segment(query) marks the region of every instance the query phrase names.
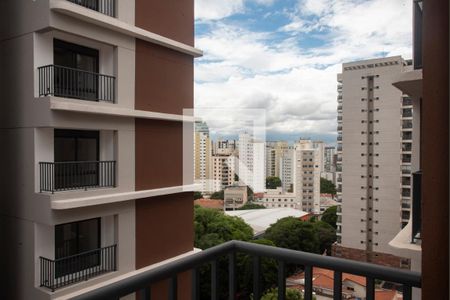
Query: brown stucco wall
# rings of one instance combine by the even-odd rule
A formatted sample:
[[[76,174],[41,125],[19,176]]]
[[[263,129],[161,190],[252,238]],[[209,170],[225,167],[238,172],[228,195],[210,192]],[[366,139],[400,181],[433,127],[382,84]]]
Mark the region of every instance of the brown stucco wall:
[[[136,0],[135,5],[136,12],[135,15],[135,25],[144,29],[175,40],[192,46],[194,45],[194,0]]]
[[[331,251],[331,256],[336,257],[354,260],[364,262],[368,262],[380,265],[398,268],[409,269],[410,267],[410,261],[409,259],[385,253],[377,252],[369,252],[365,250],[345,247],[339,245],[333,244]]]
[[[153,44],[140,40],[136,40],[136,75],[135,108],[139,110],[151,111],[176,114],[182,114],[184,108],[193,108],[193,57]]]
[[[449,299],[449,172],[449,61],[449,1],[435,0],[425,0],[423,4],[423,85],[422,118],[422,137],[421,162],[423,174],[422,180],[422,230],[421,234],[422,240],[422,299]]]
[[[142,190],[182,185],[182,132],[183,130],[181,122],[143,119],[136,119],[135,124],[135,140],[136,164],[135,168],[136,184],[136,190]]]
[[[136,268],[138,269],[170,258],[193,250],[194,231],[193,226],[193,192],[182,193],[136,200]],[[191,284],[189,271],[178,275],[178,293],[179,299],[190,299],[190,288]],[[152,299],[167,299],[168,281],[163,281],[152,286]]]
[[[187,192],[171,195],[167,195],[136,200],[136,268],[140,268],[172,257],[193,250],[194,231],[193,226],[193,192]]]

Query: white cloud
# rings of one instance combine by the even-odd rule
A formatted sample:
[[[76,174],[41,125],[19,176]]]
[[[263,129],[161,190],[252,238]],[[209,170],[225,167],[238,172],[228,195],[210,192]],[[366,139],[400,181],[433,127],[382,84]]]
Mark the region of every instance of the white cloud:
[[[411,58],[411,39],[412,17],[411,1],[407,0],[301,0],[296,8],[284,12],[290,19],[290,23],[274,32],[255,32],[234,24],[230,24],[223,20],[210,25],[210,31],[196,38],[196,46],[204,50],[205,56],[196,61],[195,107],[266,108],[267,114],[267,128],[270,132],[290,134],[308,135],[335,134],[336,124],[336,74],[340,72],[342,62],[371,58],[382,55],[402,55],[406,58]],[[324,39],[325,44],[317,47],[306,47],[298,42],[300,37],[305,38],[313,36]],[[279,36],[287,33],[291,36],[280,41]],[[241,12],[246,9],[240,6]]]
[[[201,20],[216,20],[224,18],[241,11],[244,9],[244,1],[242,0],[195,0],[195,18]]]

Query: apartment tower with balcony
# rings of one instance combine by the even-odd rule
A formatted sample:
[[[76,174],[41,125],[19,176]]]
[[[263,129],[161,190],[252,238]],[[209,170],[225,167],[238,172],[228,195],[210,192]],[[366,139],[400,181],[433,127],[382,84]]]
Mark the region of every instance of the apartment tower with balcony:
[[[188,255],[193,252],[193,219],[192,182],[183,182],[183,108],[193,108],[193,58],[202,55],[201,51],[194,48],[194,1],[99,0],[95,1],[71,0],[9,0],[1,2],[0,63],[2,100],[0,104],[1,179],[0,184],[3,191],[0,220],[2,251],[2,272],[8,276],[3,279],[2,299],[51,299],[61,297],[69,298],[104,285],[109,281],[134,275],[180,255]],[[154,299],[166,294],[168,284],[165,280],[151,288]],[[178,278],[179,289],[189,289],[188,277],[182,274]]]
[[[392,85],[398,76],[410,68],[410,63],[398,56],[354,62],[343,64],[343,73],[338,75],[338,132],[337,181],[338,199],[343,202],[338,214],[338,245],[334,247],[335,256],[343,257],[401,267],[409,267],[409,261],[396,256],[392,248],[388,245],[391,240],[408,221],[411,190],[410,172],[411,154],[411,106],[410,99]]]

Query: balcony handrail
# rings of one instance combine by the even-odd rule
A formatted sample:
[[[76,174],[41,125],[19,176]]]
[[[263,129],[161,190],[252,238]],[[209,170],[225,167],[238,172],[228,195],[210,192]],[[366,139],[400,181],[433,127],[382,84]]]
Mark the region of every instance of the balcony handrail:
[[[64,190],[88,189],[94,187],[116,187],[116,170],[117,162],[114,160],[107,160],[103,161],[75,161],[53,162],[39,162],[40,186],[40,192],[52,192]]]
[[[52,162],[38,162],[41,164],[73,164],[90,163],[112,163],[117,162],[114,160],[94,160],[90,161],[70,161]]]
[[[39,97],[51,95],[58,97],[64,97],[90,101],[103,101],[111,103],[115,103],[116,85],[116,78],[113,76],[74,68],[51,64],[39,67],[38,66],[39,86]]]
[[[57,289],[77,282],[84,281],[97,276],[108,272],[117,271],[117,266],[116,257],[117,243],[109,246],[103,247],[56,259],[49,259],[40,255],[40,286],[48,288],[54,291]]]
[[[260,266],[261,258],[272,258],[278,260],[278,299],[285,299],[286,278],[285,263],[293,263],[305,266],[305,300],[312,300],[312,283],[313,267],[327,268],[334,271],[334,299],[341,299],[340,290],[342,283],[342,273],[348,273],[366,277],[367,283],[366,294],[374,300],[375,288],[375,279],[399,283],[404,285],[404,300],[411,300],[412,287],[421,288],[421,273],[409,271],[362,262],[286,249],[240,241],[230,241],[192,255],[143,272],[74,297],[75,300],[86,300],[117,299],[140,290],[145,299],[149,299],[151,289],[150,284],[170,278],[169,295],[177,295],[177,274],[192,270],[192,299],[199,299],[198,282],[198,268],[202,265],[208,263],[216,264],[219,257],[228,255],[229,299],[233,299],[237,291],[236,272],[236,252],[253,255],[253,269],[255,273],[253,277],[253,291],[255,299],[259,299],[261,295],[260,274]],[[218,278],[211,272],[212,287],[216,287]]]
[[[109,75],[106,74],[93,72],[75,68],[68,67],[60,65],[54,64],[49,64],[47,65],[46,65],[38,67],[38,70],[41,69],[49,67],[56,67],[69,70],[87,74],[94,75],[99,75],[110,78],[115,79],[115,76]]]
[[[85,0],[67,0],[70,2],[78,5],[98,12],[111,17],[116,17],[116,13],[115,0],[106,0],[98,1],[97,4],[97,8],[93,8],[92,2],[89,2]]]

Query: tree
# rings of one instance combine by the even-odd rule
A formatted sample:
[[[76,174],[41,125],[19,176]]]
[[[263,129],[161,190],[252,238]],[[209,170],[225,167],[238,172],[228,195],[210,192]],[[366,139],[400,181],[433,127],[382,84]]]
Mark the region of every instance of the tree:
[[[253,235],[253,231],[251,227],[244,222],[241,218],[228,216],[221,211],[195,206],[194,211],[194,221],[195,235],[194,246],[201,249],[206,249],[223,243],[230,240],[237,240],[248,241],[252,239]],[[211,286],[210,263],[200,267],[200,291],[202,299],[210,299]],[[224,257],[217,258],[219,281],[225,281],[228,276],[228,260]],[[220,300],[227,298],[227,284],[220,284],[218,292]],[[242,269],[242,265],[237,264],[237,268]],[[243,286],[241,281],[239,286]],[[276,270],[272,273],[276,274]]]
[[[325,210],[321,217],[321,221],[325,222],[332,226],[332,227],[336,229],[337,228],[336,224],[337,220],[337,206],[331,206]]]
[[[276,189],[276,188],[281,186],[282,184],[281,179],[277,177],[273,176],[271,176],[266,178],[266,188],[269,189]]]
[[[336,188],[334,184],[329,180],[324,178],[320,178],[320,193],[323,193],[335,195],[336,193]]]
[[[248,202],[246,204],[239,208],[237,209],[240,210],[257,209],[265,209],[266,207],[262,205]]]
[[[272,241],[278,247],[314,253],[319,253],[319,241],[315,234],[314,228],[312,223],[302,221],[294,217],[287,217],[279,220],[268,228],[265,234],[265,238]]]
[[[212,247],[230,240],[238,240],[247,241],[253,238],[253,229],[240,218],[228,216],[221,211],[196,206],[194,210],[194,217],[195,239],[194,244],[196,248],[205,249]]]
[[[239,288],[240,294],[244,299],[248,299],[247,296],[250,296],[253,291],[253,256],[245,254],[237,254],[237,268],[239,276],[238,277]],[[260,263],[261,270],[260,274],[260,278],[261,290],[263,291],[272,287],[275,282],[277,282],[278,267],[278,263],[275,259],[266,257],[262,257]],[[269,240],[265,239],[259,239],[250,241],[252,243],[269,246],[275,246],[274,243]]]
[[[303,300],[303,298],[300,292],[296,289],[290,288],[288,288],[287,287],[285,296],[286,295],[285,299],[288,300]],[[278,298],[278,289],[276,288],[272,288],[264,294],[261,298],[261,300],[277,300]]]
[[[333,243],[337,240],[336,233],[336,229],[327,223],[322,221],[315,221],[317,222],[313,222],[313,226],[314,230],[319,242],[319,253],[323,253],[326,252],[329,256],[331,253],[331,247]]]
[[[222,191],[215,192],[211,195],[210,199],[218,199],[223,200],[224,198],[224,190],[220,190]]]
[[[194,194],[194,200],[199,199],[201,199],[203,196],[201,192],[195,191]]]

